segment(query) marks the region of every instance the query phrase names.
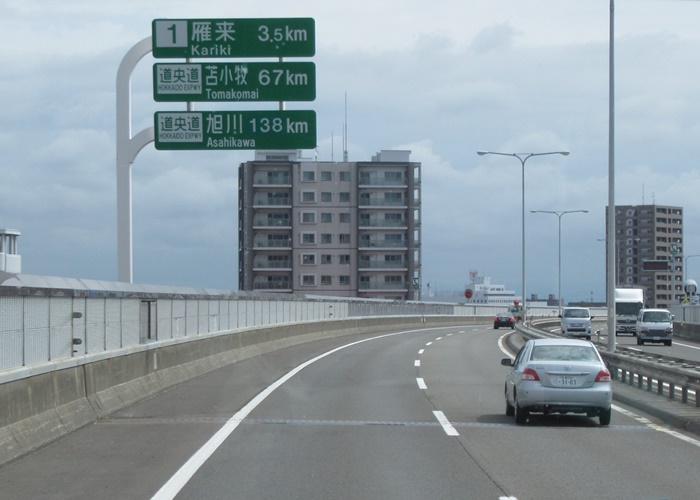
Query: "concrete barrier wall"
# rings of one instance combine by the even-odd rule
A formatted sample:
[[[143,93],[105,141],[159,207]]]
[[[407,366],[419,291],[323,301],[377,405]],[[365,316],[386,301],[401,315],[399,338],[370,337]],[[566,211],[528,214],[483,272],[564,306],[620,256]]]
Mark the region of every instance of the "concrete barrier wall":
[[[44,367],[0,385],[0,464],[7,462],[111,413],[184,382],[234,362],[276,350],[320,339],[393,330],[407,330],[427,327],[490,323],[492,319],[491,315],[484,317],[423,316],[332,320],[274,326],[263,326],[247,330],[208,335],[186,341],[176,339],[149,344],[116,356],[97,356],[89,362]]]

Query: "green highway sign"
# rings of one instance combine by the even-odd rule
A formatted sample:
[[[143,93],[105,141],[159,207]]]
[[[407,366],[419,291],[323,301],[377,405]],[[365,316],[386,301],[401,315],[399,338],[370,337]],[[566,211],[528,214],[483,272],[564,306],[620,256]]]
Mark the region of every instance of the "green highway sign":
[[[272,18],[270,19],[157,19],[152,21],[152,52],[154,58],[225,58],[248,57],[309,57],[315,55],[315,22],[313,18]]]
[[[316,147],[316,112],[311,110],[295,110],[283,111],[208,111],[156,112],[154,117],[155,131],[155,147],[159,150],[237,150],[260,149],[312,149]]]
[[[311,62],[253,63],[218,63],[204,62],[202,63],[158,63],[153,66],[154,100],[160,102],[189,102],[202,101],[206,102],[289,101],[314,101],[316,96],[315,64]]]

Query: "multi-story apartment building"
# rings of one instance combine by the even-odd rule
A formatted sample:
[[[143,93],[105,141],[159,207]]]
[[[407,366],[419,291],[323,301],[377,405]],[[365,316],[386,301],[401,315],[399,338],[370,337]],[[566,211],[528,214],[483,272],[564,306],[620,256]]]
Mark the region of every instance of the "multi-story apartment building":
[[[683,212],[682,207],[655,205],[615,206],[616,262],[616,287],[642,287],[645,291],[646,306],[665,308],[681,299],[683,295]]]
[[[301,159],[298,151],[258,151],[254,161],[241,164],[239,170],[239,289],[249,291],[315,294],[401,300],[420,300],[421,258],[421,191],[420,164],[409,160],[410,151],[381,151],[369,162],[320,162]]]

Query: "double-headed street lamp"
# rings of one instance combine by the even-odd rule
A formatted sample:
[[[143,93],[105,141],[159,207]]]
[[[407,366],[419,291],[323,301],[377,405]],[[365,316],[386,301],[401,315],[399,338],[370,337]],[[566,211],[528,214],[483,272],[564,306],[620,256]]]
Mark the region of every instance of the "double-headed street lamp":
[[[558,314],[561,315],[562,302],[561,287],[561,220],[563,215],[573,213],[588,213],[588,210],[557,211],[533,210],[532,209],[531,213],[542,213],[553,214],[558,217],[558,288]]]
[[[523,319],[523,323],[525,322],[526,310],[526,283],[525,260],[525,167],[525,162],[530,158],[534,156],[554,155],[557,154],[565,156],[569,155],[569,151],[559,151],[539,153],[511,153],[495,152],[479,150],[477,154],[482,156],[485,155],[494,155],[511,156],[517,158],[521,163],[521,171],[522,175],[521,190],[522,216],[521,227],[522,243],[521,241],[522,253],[522,297]]]

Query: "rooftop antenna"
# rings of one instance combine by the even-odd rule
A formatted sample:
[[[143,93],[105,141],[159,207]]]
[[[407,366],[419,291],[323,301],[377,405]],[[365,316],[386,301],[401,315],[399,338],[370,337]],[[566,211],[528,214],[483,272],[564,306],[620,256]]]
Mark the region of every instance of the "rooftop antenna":
[[[331,162],[334,162],[334,132],[332,129],[331,136]]]
[[[347,113],[347,92],[345,92],[345,118],[343,130],[344,131],[343,142],[343,161],[348,163],[348,152],[347,148],[348,144],[347,136],[348,136]]]

